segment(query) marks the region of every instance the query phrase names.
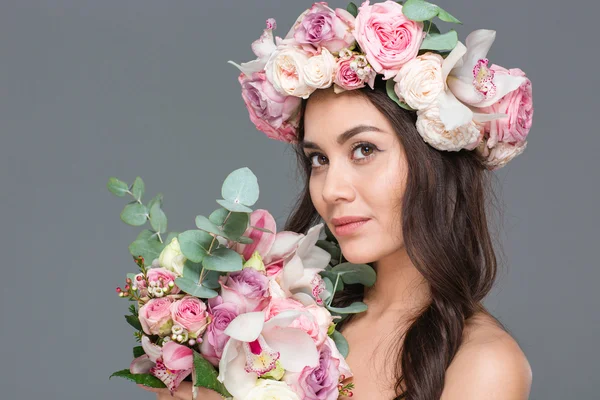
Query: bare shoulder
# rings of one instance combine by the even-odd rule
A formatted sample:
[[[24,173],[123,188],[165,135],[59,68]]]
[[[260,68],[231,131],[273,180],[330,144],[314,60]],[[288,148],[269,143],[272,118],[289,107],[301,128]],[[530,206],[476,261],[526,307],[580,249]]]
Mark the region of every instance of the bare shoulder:
[[[483,314],[477,314],[472,318],[468,320],[464,332],[464,341],[446,372],[445,385],[440,400],[478,400],[484,398],[490,400],[528,400],[532,381],[532,371],[529,363],[525,355],[515,339],[498,325],[493,318]]]

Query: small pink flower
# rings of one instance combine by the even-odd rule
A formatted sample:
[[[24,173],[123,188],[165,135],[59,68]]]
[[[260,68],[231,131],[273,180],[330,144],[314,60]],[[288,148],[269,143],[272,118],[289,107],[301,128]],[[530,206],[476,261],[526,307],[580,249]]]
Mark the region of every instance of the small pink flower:
[[[361,48],[366,54],[367,59],[377,73],[383,74],[385,79],[393,78],[404,64],[416,57],[425,35],[423,31],[423,22],[412,21],[405,17],[402,11],[402,5],[390,0],[370,6],[367,0],[360,7],[355,23],[354,35]]]
[[[177,323],[187,330],[192,338],[196,338],[202,334],[209,322],[206,304],[201,300],[195,297],[190,296],[186,296],[171,305],[171,317],[174,323]]]
[[[170,333],[171,325],[171,314],[170,309],[173,299],[169,296],[165,297],[159,298],[153,298],[140,308],[139,313],[139,319],[145,334],[166,336]]]
[[[486,125],[486,133],[490,133],[487,145],[491,148],[500,142],[515,144],[524,142],[529,132],[532,125],[533,110],[532,99],[532,86],[531,81],[527,78],[520,87],[504,96],[497,102],[488,107],[482,109],[483,112],[490,113],[503,113],[509,115],[507,117],[490,121]],[[500,66],[494,64],[489,68],[494,72],[496,76],[503,75],[526,77],[525,73],[519,68],[506,69]]]
[[[242,87],[242,97],[248,110],[251,121],[255,124],[256,128],[264,133],[270,138],[286,142],[291,142],[295,140],[297,134],[296,130],[299,122],[299,109],[301,102],[300,98],[293,96],[285,96],[276,91],[272,84],[267,79],[264,71],[254,73],[250,76],[240,74],[238,79]]]
[[[200,350],[202,355],[210,362],[217,367],[220,360],[225,346],[230,337],[223,333],[233,319],[239,315],[239,308],[236,304],[223,302],[222,296],[208,300],[209,306],[209,310],[212,320],[204,335]]]
[[[169,286],[170,282],[174,283],[177,276],[172,272],[164,268],[152,268],[148,270],[147,275],[148,284],[151,284],[151,282],[156,282],[156,287],[160,287],[166,291]],[[171,290],[170,294],[177,294],[181,291],[177,286],[173,286]]]
[[[372,89],[374,86],[374,82],[376,73],[365,61],[360,64],[360,60],[364,60],[364,56],[357,55],[353,55],[350,57],[345,58],[339,57],[337,64],[336,73],[334,79],[334,83],[337,85],[336,92],[340,92],[339,87],[343,90],[352,90],[361,88],[368,84]],[[358,65],[364,65],[361,67]]]

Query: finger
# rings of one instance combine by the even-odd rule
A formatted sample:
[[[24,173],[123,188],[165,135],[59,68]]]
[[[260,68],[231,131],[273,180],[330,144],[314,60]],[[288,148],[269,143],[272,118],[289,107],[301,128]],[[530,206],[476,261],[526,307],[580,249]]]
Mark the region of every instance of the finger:
[[[147,391],[158,393],[162,393],[164,390],[165,389],[155,388],[150,387],[140,384],[138,384],[136,385]]]

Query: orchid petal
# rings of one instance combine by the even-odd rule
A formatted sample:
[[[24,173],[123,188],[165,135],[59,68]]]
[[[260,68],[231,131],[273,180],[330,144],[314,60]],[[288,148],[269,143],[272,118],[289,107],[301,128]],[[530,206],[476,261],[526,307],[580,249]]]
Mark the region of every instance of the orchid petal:
[[[469,108],[458,100],[450,90],[442,92],[438,98],[439,111],[440,121],[443,123],[446,130],[450,131],[459,127],[472,121],[473,113]]]
[[[276,238],[276,222],[272,215],[267,210],[261,209],[257,209],[252,212],[250,216],[250,225],[246,230],[243,235],[249,237],[253,240],[253,243],[247,244],[238,243],[235,247],[235,251],[241,254],[244,258],[246,260],[250,259],[252,255],[257,250],[261,256],[268,254]],[[268,229],[274,233],[264,232],[254,228],[251,226]]]
[[[272,29],[267,28],[263,32],[259,39],[255,40],[252,44],[251,47],[255,55],[260,59],[264,59],[269,57],[276,49]]]
[[[316,305],[316,303],[314,299],[308,294],[303,292],[297,292],[291,296],[291,298],[301,303],[305,306]]]
[[[281,354],[279,360],[284,369],[293,372],[300,372],[306,367],[315,367],[319,361],[319,353],[313,340],[306,332],[296,328],[277,328],[263,332],[263,336],[270,347]]]
[[[219,373],[218,380],[223,383],[231,395],[236,399],[241,399],[245,398],[247,394],[256,384],[258,378],[257,374],[253,372],[249,373],[245,371],[246,357],[244,352],[237,345],[241,343],[231,339],[225,346],[222,359],[219,365]]]
[[[284,231],[280,232],[276,232],[275,239],[269,251],[265,256],[263,260],[266,265],[275,260],[281,259],[286,257],[290,254],[295,251],[298,246],[299,241],[305,236],[298,233],[293,232],[289,231]]]
[[[171,370],[184,370],[191,369],[193,365],[193,352],[191,348],[182,345],[178,343],[173,341],[169,341],[163,345],[162,351],[163,353],[163,361],[166,367]]]
[[[150,369],[155,366],[155,362],[151,360],[147,354],[145,354],[136,358],[131,362],[129,370],[133,374],[138,374],[149,373]]]
[[[238,64],[230,60],[228,62],[236,67],[245,75],[249,77],[252,76],[253,73],[263,71],[266,65],[267,60],[258,59],[243,63]]]
[[[240,341],[249,342],[256,340],[263,329],[264,323],[264,311],[259,311],[257,312],[250,312],[238,315],[235,319],[233,319],[224,331],[224,333],[232,338]]]
[[[161,347],[157,345],[152,343],[148,337],[144,335],[141,340],[141,344],[146,355],[148,355],[151,361],[154,362],[160,357],[162,352],[162,348]]]
[[[278,327],[287,327],[295,320],[302,315],[310,315],[310,313],[297,310],[284,310],[278,314],[267,321],[266,321],[264,325],[263,334]]]
[[[490,48],[494,41],[496,36],[496,31],[492,30],[480,29],[472,32],[466,38],[465,43],[467,51],[463,58],[463,65],[460,67],[453,70],[451,75],[462,76],[472,78],[473,69],[478,60],[486,58]]]
[[[161,380],[167,387],[172,395],[177,389],[182,381],[192,372],[192,368],[185,370],[172,370],[167,367],[164,363],[162,359],[158,359],[155,366],[150,370],[150,374],[151,374]]]
[[[474,112],[473,115],[473,121],[479,122],[481,123],[504,118],[508,117],[508,114],[500,113],[495,113],[491,114]]]
[[[320,270],[325,269],[329,263],[331,259],[331,254],[325,250],[319,247],[315,246],[310,250],[310,252],[302,257],[302,261],[304,268],[314,268]]]
[[[241,347],[241,342],[234,339],[229,339],[224,347],[221,358],[219,362],[219,374],[217,378],[220,382],[224,381],[227,370],[232,361],[238,356],[239,351]]]
[[[312,250],[319,238],[320,232],[324,225],[323,223],[319,223],[309,229],[307,233],[300,241],[297,252],[302,258]]]
[[[443,82],[446,82],[448,76],[451,70],[458,67],[462,66],[463,63],[462,58],[468,49],[459,41],[453,49],[449,54],[444,60],[442,64],[442,74]]]
[[[480,102],[472,105],[479,107],[487,107],[499,101],[502,97],[511,92],[519,88],[528,78],[521,76],[514,76],[506,74],[496,74],[493,81],[496,87],[496,91],[495,95],[485,100]]]
[[[298,254],[295,254],[284,266],[282,271],[283,275],[283,279],[282,286],[284,290],[288,288],[298,280],[302,278],[303,274],[304,267],[301,259]]]
[[[332,357],[338,359],[340,363],[338,367],[340,373],[344,375],[345,377],[349,377],[354,376],[350,368],[345,359],[341,354],[337,348],[334,341],[328,336],[327,336],[326,340],[332,352]]]

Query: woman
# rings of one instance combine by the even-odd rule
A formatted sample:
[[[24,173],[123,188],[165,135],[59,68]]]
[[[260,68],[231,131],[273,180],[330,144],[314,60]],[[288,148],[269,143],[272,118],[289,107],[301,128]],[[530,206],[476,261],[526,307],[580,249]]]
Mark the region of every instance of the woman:
[[[317,2],[299,18],[288,35],[276,45],[272,41],[273,20],[267,21],[267,29],[253,47],[258,59],[240,66],[242,94],[254,124],[270,137],[294,144],[305,186],[284,229],[304,233],[322,218],[337,239],[347,262],[372,264],[377,272],[377,282],[371,289],[347,285],[335,302],[339,307],[361,299],[369,306],[366,312],[347,318],[338,327],[351,345],[347,361],[354,374],[343,383],[354,382],[354,399],[466,400],[494,399],[525,400],[529,395],[532,378],[530,365],[516,341],[481,304],[495,282],[497,263],[484,205],[491,194],[491,170],[501,167],[525,149],[525,138],[531,125],[531,82],[526,78],[509,80],[521,73],[495,80],[485,58],[471,57],[478,45],[489,48],[491,31],[478,31],[466,39],[468,51],[460,42],[446,58],[417,54],[411,43],[392,49],[383,42],[377,52],[371,51],[373,36],[384,42],[386,36],[367,35],[375,14],[379,30],[388,17],[399,23],[421,41],[423,24],[400,19],[402,6],[388,1],[378,8],[365,1],[355,17]],[[461,87],[450,87],[448,76],[459,72],[462,64],[477,77],[488,74],[482,81],[473,80],[473,87],[488,98],[478,103],[461,95]],[[394,64],[381,54],[389,50],[392,57],[409,50],[419,63],[414,71]],[[191,399],[191,385],[182,385],[176,394],[181,399]],[[498,112],[508,114],[512,130],[497,124]],[[220,398],[215,393],[202,388],[198,399]],[[521,95],[510,111],[503,104],[517,94]],[[160,399],[171,398],[167,390],[154,390]],[[333,70],[328,72],[328,56],[335,54]],[[308,55],[290,49],[289,44],[300,45]],[[319,30],[312,30],[311,22],[321,17]],[[359,222],[342,226],[348,216]],[[395,85],[391,94],[389,79],[394,78]],[[455,124],[466,115],[468,123]],[[446,68],[451,60],[458,68]],[[334,33],[324,38],[324,29]],[[468,60],[478,63],[474,69]]]

